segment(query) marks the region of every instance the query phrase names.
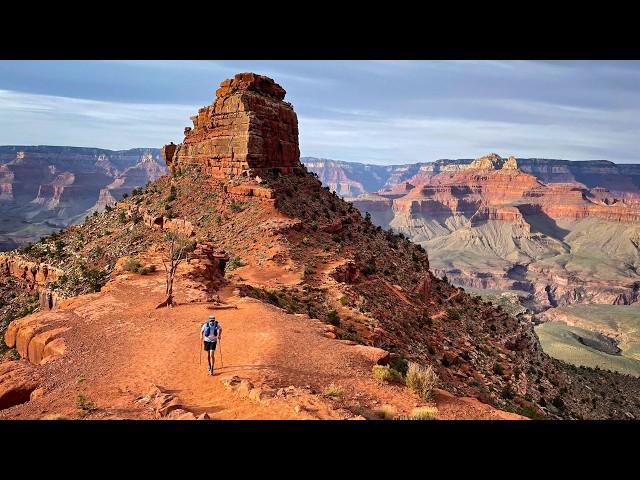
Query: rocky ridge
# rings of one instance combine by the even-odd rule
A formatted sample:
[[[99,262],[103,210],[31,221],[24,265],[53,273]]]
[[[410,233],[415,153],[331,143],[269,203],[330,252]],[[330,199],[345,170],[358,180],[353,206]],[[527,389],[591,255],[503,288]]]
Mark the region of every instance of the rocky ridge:
[[[73,297],[74,265],[89,279],[100,273],[92,293],[67,299],[49,312],[43,311],[13,322],[4,337],[7,344],[19,346],[20,365],[43,356],[50,359],[33,367],[47,374],[37,381],[47,394],[5,409],[0,416],[31,418],[43,410],[69,408],[68,400],[83,388],[102,400],[102,413],[148,419],[148,400],[137,402],[147,390],[138,379],[153,376],[155,385],[173,384],[199,406],[211,398],[187,364],[193,361],[193,330],[210,309],[218,309],[219,316],[233,327],[227,333],[234,343],[234,365],[246,365],[252,392],[259,380],[267,391],[306,391],[308,411],[322,412],[314,418],[346,418],[359,415],[381,402],[395,402],[403,414],[420,405],[417,396],[404,387],[374,381],[370,370],[378,361],[400,366],[408,360],[433,367],[451,398],[472,397],[495,408],[551,418],[623,418],[640,415],[640,406],[634,403],[639,387],[636,379],[583,369],[573,369],[544,355],[529,320],[505,313],[429,273],[430,260],[423,248],[400,235],[377,228],[368,217],[330,191],[299,164],[271,165],[256,176],[250,160],[231,166],[213,150],[211,157],[166,156],[174,174],[162,177],[133,196],[118,203],[117,208],[91,218],[24,252],[28,256],[42,256],[64,270],[68,278],[60,288]],[[178,307],[160,315],[153,311],[163,293],[162,276],[130,273],[123,269],[128,257],[137,259],[141,265],[159,264],[168,251],[163,237],[168,224],[188,229],[195,253],[199,250],[204,256],[185,264],[179,275]],[[63,358],[28,352],[37,334],[54,330],[58,322],[71,329],[59,333],[65,345]],[[291,409],[282,400],[263,405],[255,392],[251,409],[283,418],[301,414],[303,407]],[[266,98],[252,101],[258,106],[281,101],[279,88],[267,91],[241,90],[239,94]],[[154,339],[147,338],[150,317],[170,336]],[[224,82],[218,100],[236,95],[231,82]],[[230,399],[214,377],[210,388],[221,398]],[[260,148],[250,143],[246,158],[260,158]],[[85,400],[78,402],[86,414],[99,415]],[[233,125],[241,139],[247,136],[244,122]],[[154,391],[161,405],[174,401]],[[238,415],[247,415],[247,403],[242,399]],[[126,353],[132,361],[112,363]],[[601,395],[615,388],[625,395]]]

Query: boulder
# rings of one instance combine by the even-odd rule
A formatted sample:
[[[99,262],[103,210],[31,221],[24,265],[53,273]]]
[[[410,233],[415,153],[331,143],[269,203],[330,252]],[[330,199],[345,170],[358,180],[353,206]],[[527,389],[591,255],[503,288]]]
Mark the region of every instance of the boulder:
[[[390,358],[390,352],[387,351],[380,348],[370,346],[362,345],[355,345],[353,348],[357,351],[369,361],[375,364],[382,365],[388,365]]]

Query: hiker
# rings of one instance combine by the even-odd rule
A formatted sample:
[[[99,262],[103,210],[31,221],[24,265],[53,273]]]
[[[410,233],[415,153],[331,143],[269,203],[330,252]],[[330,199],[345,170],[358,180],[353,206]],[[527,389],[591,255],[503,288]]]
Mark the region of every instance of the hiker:
[[[203,340],[204,349],[208,354],[208,371],[209,375],[214,375],[215,353],[217,343],[221,338],[222,328],[214,315],[209,316],[208,321],[203,324],[201,330],[200,335]]]

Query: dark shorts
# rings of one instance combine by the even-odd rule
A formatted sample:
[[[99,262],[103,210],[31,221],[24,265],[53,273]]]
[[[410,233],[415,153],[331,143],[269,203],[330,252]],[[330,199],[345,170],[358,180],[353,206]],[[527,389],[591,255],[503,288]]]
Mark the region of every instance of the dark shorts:
[[[217,342],[204,341],[204,350],[207,351],[215,351],[217,343]]]

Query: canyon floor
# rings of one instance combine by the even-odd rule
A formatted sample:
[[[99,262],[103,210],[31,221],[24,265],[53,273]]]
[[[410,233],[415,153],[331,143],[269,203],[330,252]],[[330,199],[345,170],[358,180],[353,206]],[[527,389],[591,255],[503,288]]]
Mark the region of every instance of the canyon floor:
[[[164,296],[164,273],[143,276],[129,273],[119,274],[97,294],[84,295],[65,301],[55,311],[28,316],[22,322],[36,324],[44,318],[64,318],[66,354],[54,360],[32,368],[39,369],[40,386],[31,401],[3,410],[0,418],[26,419],[57,418],[120,419],[190,418],[204,414],[213,419],[327,419],[376,418],[376,408],[407,415],[416,407],[427,404],[404,386],[381,383],[372,377],[371,370],[374,363],[357,345],[326,337],[326,325],[305,315],[292,315],[255,299],[240,296],[233,282],[220,292],[220,303],[181,303],[189,286],[178,279],[176,289],[179,305],[173,308],[155,309]],[[431,405],[438,407],[438,419],[520,419],[519,415],[501,411],[472,398],[459,398],[437,389]],[[207,374],[206,358],[199,340],[199,327],[211,312],[215,314],[223,327],[223,339],[216,355],[216,374],[212,377]],[[259,277],[261,272],[246,271],[241,275]]]

